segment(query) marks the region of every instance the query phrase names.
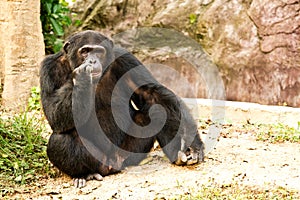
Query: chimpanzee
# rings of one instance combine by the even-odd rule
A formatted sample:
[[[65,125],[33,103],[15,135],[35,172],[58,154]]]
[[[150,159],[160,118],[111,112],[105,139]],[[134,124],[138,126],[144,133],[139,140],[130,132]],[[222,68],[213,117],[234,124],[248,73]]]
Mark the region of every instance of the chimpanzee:
[[[183,101],[172,92],[157,81],[138,59],[124,49],[115,46],[111,40],[98,32],[89,30],[77,33],[69,37],[60,52],[45,58],[41,65],[40,75],[41,97],[44,113],[53,131],[48,143],[47,152],[50,161],[59,169],[73,178],[75,187],[85,187],[86,180],[93,179],[101,180],[103,176],[117,172],[130,165],[137,165],[151,149],[155,141],[157,141],[171,162],[178,165],[189,165],[201,162],[204,158],[204,145],[198,133],[196,124]]]

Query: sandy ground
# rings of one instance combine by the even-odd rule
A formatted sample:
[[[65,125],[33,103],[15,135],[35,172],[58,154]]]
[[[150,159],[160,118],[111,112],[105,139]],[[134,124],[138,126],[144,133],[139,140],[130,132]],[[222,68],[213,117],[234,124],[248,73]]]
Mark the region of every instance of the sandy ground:
[[[11,198],[30,199],[125,199],[166,199],[175,198],[181,195],[190,194],[196,194],[203,187],[212,186],[216,184],[225,185],[234,183],[241,187],[245,186],[267,190],[278,187],[282,187],[297,191],[300,197],[300,143],[289,143],[271,144],[266,142],[256,141],[253,135],[246,130],[240,131],[239,128],[235,129],[235,124],[244,123],[249,120],[252,122],[267,123],[284,123],[293,126],[298,125],[300,114],[300,108],[293,108],[273,106],[266,106],[250,103],[227,102],[219,104],[215,103],[215,107],[211,106],[211,100],[199,100],[187,103],[193,113],[200,110],[206,120],[210,118],[213,110],[221,110],[221,117],[233,122],[233,130],[222,129],[222,136],[213,150],[206,157],[205,162],[198,165],[187,167],[183,167],[172,165],[159,148],[150,153],[146,159],[138,166],[130,167],[117,174],[104,177],[104,181],[88,181],[87,186],[81,189],[73,188],[72,181],[68,176],[60,176],[59,178],[45,179],[25,188],[20,188],[18,192]]]
[[[169,199],[180,195],[197,193],[202,186],[214,183],[221,184],[225,184],[236,183],[240,185],[252,186],[265,189],[281,186],[285,188],[295,190],[300,193],[300,144],[285,143],[279,144],[272,144],[256,141],[254,137],[250,134],[240,133],[233,133],[230,137],[224,138],[222,137],[213,151],[207,155],[204,163],[190,167],[181,167],[170,164],[160,149],[158,149],[150,153],[148,157],[138,166],[130,167],[117,174],[104,177],[104,181],[88,181],[86,187],[81,189],[73,188],[71,178],[63,176],[59,178],[41,181],[35,189],[26,194],[16,194],[14,197],[37,199],[143,199]]]

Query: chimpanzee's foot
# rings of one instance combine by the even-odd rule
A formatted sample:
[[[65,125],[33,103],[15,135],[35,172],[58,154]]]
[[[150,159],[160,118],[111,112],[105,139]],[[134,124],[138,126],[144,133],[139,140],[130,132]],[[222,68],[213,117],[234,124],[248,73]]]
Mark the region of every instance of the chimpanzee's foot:
[[[95,174],[89,174],[86,178],[87,182],[89,180],[96,180],[100,181],[104,179],[103,178],[100,174],[96,173],[93,173]]]
[[[103,178],[100,174],[96,173],[92,174],[90,174],[85,178],[74,178],[73,181],[74,187],[78,188],[82,188],[86,186],[86,181],[90,180],[94,180],[94,179],[99,181],[103,180]]]
[[[200,151],[195,151],[193,148],[189,147],[186,152],[180,151],[178,151],[178,157],[176,162],[175,160],[175,164],[178,165],[191,165],[202,162],[204,160],[204,156],[203,149],[198,150]]]

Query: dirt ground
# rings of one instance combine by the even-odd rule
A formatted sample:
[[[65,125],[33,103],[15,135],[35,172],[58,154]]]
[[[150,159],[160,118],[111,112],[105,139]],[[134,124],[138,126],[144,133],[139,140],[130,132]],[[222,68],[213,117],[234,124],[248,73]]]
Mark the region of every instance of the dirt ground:
[[[15,195],[14,198],[29,199],[131,199],[167,199],[176,197],[180,195],[197,193],[203,185],[218,184],[229,184],[234,182],[240,185],[252,186],[264,189],[265,190],[279,186],[300,192],[300,145],[291,143],[273,144],[258,141],[250,134],[237,132],[232,133],[230,137],[222,137],[213,151],[207,155],[205,162],[195,166],[189,167],[181,167],[170,164],[160,149],[158,149],[150,153],[148,157],[138,166],[130,167],[117,174],[104,177],[104,181],[88,181],[86,188],[78,189],[73,187],[71,179],[65,176],[36,183],[33,190],[29,190],[28,193],[20,193]]]

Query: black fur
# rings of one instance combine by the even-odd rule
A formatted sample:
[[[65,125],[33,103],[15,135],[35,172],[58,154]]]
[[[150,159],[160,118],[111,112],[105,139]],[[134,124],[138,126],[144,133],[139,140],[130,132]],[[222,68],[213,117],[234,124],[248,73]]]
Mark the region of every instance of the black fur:
[[[62,171],[73,177],[85,177],[90,174],[97,173],[104,175],[116,172],[129,165],[137,165],[153,147],[153,143],[157,140],[165,153],[172,163],[181,164],[189,164],[177,162],[178,152],[182,150],[188,157],[193,151],[197,157],[197,162],[201,162],[203,158],[203,152],[204,146],[198,134],[196,125],[183,102],[175,94],[155,80],[151,74],[138,59],[124,49],[114,47],[112,42],[100,33],[93,31],[84,31],[71,36],[61,52],[45,58],[41,66],[40,75],[41,97],[44,112],[53,132],[49,140],[47,151],[50,161]],[[100,78],[96,79],[83,66],[84,59],[77,51],[84,45],[102,45],[106,51],[105,58],[101,58],[103,72]],[[159,123],[160,112],[155,111],[149,116],[150,107],[158,103],[164,108],[167,119],[160,132],[150,137],[146,137],[140,128],[145,128],[151,123]],[[114,105],[118,115],[113,117],[112,107],[112,101],[116,103]],[[117,116],[126,130],[121,130],[116,121]],[[129,120],[124,113],[123,108],[129,108]],[[124,82],[118,86],[118,83],[123,76]],[[138,109],[134,108],[129,99],[133,101]],[[133,137],[139,134],[143,137]],[[130,71],[130,74],[125,74]]]

